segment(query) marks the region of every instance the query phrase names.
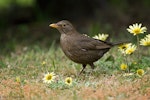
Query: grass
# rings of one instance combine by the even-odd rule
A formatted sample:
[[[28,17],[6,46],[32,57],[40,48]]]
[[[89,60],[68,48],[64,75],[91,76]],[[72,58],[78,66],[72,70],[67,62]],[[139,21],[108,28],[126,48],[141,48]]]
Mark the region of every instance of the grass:
[[[55,48],[53,44],[48,50],[35,45],[36,46],[30,47],[22,47],[17,49],[10,55],[5,56],[3,55],[1,56],[0,65],[0,99],[11,99],[44,100],[60,100],[58,99],[65,100],[100,100],[98,99],[107,100],[119,100],[121,99],[126,100],[130,100],[137,99],[135,100],[146,99],[150,99],[150,61],[149,57],[143,56],[141,61],[141,65],[145,67],[142,68],[147,72],[141,77],[139,77],[135,74],[131,76],[124,76],[125,71],[121,71],[119,66],[123,60],[123,56],[118,52],[114,52],[118,49],[115,47],[108,52],[103,58],[95,63],[97,67],[91,72],[90,66],[87,67],[82,75],[78,76],[78,74],[82,68],[81,65],[75,63],[69,60],[63,53],[59,47]],[[42,80],[46,72],[54,72],[57,76],[56,81],[51,84],[45,84]],[[64,82],[66,77],[73,77],[73,82],[72,86],[67,86]],[[43,60],[47,63],[42,64]],[[16,78],[19,78],[19,81],[16,81]],[[134,55],[133,58],[134,60]]]
[[[78,75],[82,68],[82,66],[73,62],[66,57],[59,46],[57,48],[54,42],[49,48],[49,49],[39,45],[34,44],[30,44],[30,46],[24,46],[18,45],[14,42],[9,45],[11,53],[6,54],[5,47],[4,50],[5,54],[1,52],[0,59],[0,100],[10,99],[11,100],[21,99],[26,100],[86,100],[142,100],[140,99],[146,100],[150,99],[150,48],[141,46],[134,53],[130,55],[124,55],[120,52],[119,52],[117,47],[114,47],[99,60],[95,62],[96,68],[93,70],[91,70],[90,66],[87,66],[84,72],[79,76]],[[52,84],[47,84],[43,82],[44,75],[49,72],[55,72],[56,76],[55,80],[50,83]],[[70,76],[73,80],[72,85],[65,84],[65,79]],[[120,65],[123,63],[127,64],[127,69],[121,71]],[[137,72],[138,68],[144,70],[144,74],[138,75],[137,76]]]

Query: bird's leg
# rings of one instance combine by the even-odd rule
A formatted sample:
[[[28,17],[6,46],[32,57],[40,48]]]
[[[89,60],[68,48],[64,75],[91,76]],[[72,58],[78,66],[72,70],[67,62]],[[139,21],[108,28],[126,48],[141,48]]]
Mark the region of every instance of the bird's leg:
[[[82,64],[83,69],[81,71],[79,74],[80,75],[82,73],[86,66],[86,64]]]
[[[96,66],[92,63],[88,65],[92,66],[91,67],[93,70],[95,67]]]
[[[94,70],[95,66],[92,62],[91,64],[88,64],[91,66],[92,70],[90,73],[90,76],[93,72],[93,68]]]

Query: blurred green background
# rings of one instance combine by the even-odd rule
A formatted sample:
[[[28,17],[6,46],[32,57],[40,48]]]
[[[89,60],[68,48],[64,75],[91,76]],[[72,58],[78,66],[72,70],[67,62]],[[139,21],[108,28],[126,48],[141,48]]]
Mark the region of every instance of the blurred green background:
[[[72,22],[79,32],[83,33],[87,33],[88,35],[92,36],[99,33],[108,33],[113,40],[110,41],[117,41],[118,38],[124,40],[130,40],[131,35],[127,33],[126,29],[129,25],[137,22],[141,23],[149,29],[150,29],[150,16],[149,18],[150,10],[150,0],[91,0],[35,0],[0,0],[0,54],[9,54],[15,50],[24,47],[33,46],[35,44],[44,48],[49,48],[52,42],[55,41],[58,43],[60,34],[54,29],[49,28],[49,24],[55,22],[66,19]]]

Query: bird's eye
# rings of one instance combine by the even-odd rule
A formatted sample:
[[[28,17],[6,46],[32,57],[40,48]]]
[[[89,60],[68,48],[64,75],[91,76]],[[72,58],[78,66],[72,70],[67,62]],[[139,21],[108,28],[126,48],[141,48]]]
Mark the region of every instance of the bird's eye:
[[[63,26],[65,27],[67,25],[64,24]]]

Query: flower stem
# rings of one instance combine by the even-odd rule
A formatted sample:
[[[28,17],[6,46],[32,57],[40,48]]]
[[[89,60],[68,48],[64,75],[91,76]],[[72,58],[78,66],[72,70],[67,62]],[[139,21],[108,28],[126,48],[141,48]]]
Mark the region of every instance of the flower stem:
[[[127,56],[125,55],[124,54],[125,58],[125,61],[128,67],[128,73],[130,73],[130,68],[128,62]]]
[[[137,51],[138,55],[137,53],[138,64],[139,62],[140,57],[140,53],[139,42],[139,36],[137,34]]]

